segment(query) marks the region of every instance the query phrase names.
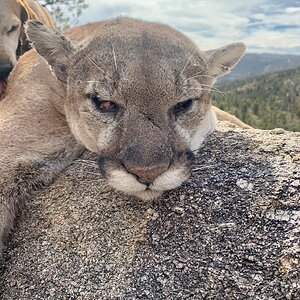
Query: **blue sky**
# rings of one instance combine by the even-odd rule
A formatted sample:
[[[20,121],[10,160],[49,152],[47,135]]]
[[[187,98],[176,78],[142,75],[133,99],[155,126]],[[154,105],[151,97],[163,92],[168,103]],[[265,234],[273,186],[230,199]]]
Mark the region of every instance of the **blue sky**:
[[[300,0],[252,0],[247,1],[233,0],[222,1],[212,0],[151,0],[147,1],[129,0],[86,0],[89,6],[83,13],[79,20],[79,24],[121,16],[129,16],[146,20],[159,22],[168,24],[178,29],[190,37],[200,48],[204,50],[216,48],[232,42],[241,40],[246,43],[249,52],[267,52],[287,54],[300,54]]]

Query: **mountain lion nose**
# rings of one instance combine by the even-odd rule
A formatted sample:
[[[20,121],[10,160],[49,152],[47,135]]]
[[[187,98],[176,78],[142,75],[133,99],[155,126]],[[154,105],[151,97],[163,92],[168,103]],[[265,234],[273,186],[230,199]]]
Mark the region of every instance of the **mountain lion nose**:
[[[6,79],[11,71],[12,71],[13,66],[12,65],[7,63],[2,63],[4,62],[0,61],[0,80]]]
[[[142,183],[146,184],[150,184],[151,183],[160,175],[166,171],[167,171],[168,167],[164,166],[157,166],[155,167],[147,168],[143,168],[137,167],[127,168],[127,171],[137,176],[139,181]]]

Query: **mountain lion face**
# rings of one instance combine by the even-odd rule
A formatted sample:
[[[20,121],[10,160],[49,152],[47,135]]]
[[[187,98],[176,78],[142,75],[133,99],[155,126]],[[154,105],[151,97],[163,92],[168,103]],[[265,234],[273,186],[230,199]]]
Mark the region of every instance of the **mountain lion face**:
[[[27,35],[39,53],[47,60],[58,79],[66,84],[67,96],[65,103],[65,112],[70,127],[77,140],[91,151],[98,153],[100,170],[113,188],[143,199],[151,199],[160,195],[163,191],[175,188],[189,177],[193,152],[200,147],[206,135],[213,131],[215,124],[215,118],[211,110],[210,93],[215,78],[228,72],[238,61],[244,52],[244,44],[236,43],[223,48],[207,52],[201,52],[188,38],[167,26],[130,19],[115,19],[98,23],[97,30],[89,34],[86,40],[76,47],[68,40],[37,22],[30,22],[27,26]]]

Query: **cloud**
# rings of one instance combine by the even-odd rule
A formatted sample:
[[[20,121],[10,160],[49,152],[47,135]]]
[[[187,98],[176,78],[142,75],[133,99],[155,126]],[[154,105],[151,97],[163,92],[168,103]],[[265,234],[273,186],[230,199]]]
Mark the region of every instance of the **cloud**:
[[[187,1],[177,0],[154,0],[150,1],[124,0],[110,0],[109,2],[102,0],[88,0],[89,7],[83,14],[80,19],[80,23],[84,23],[93,21],[121,16],[128,16],[157,22],[166,23],[174,27],[183,32],[195,41],[200,48],[205,49],[216,48],[238,40],[244,40],[247,44],[250,51],[262,51],[282,53],[291,53],[300,54],[299,50],[300,44],[300,26],[299,28],[300,12],[299,1],[293,0],[280,1],[278,0],[255,0],[247,2],[238,0],[224,1],[200,0],[191,0]]]
[[[285,11],[286,11],[286,13],[290,14],[299,13],[300,11],[300,7],[287,7]]]

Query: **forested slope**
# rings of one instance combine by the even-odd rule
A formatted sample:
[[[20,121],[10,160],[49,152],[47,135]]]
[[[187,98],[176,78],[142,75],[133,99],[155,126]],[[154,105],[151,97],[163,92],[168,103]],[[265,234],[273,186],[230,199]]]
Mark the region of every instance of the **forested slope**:
[[[214,93],[213,97],[213,101],[218,107],[235,115],[240,118],[245,122],[257,128],[268,129],[279,127],[292,131],[300,131],[300,67],[288,70],[282,71],[260,76],[238,82],[216,85],[224,94]]]

